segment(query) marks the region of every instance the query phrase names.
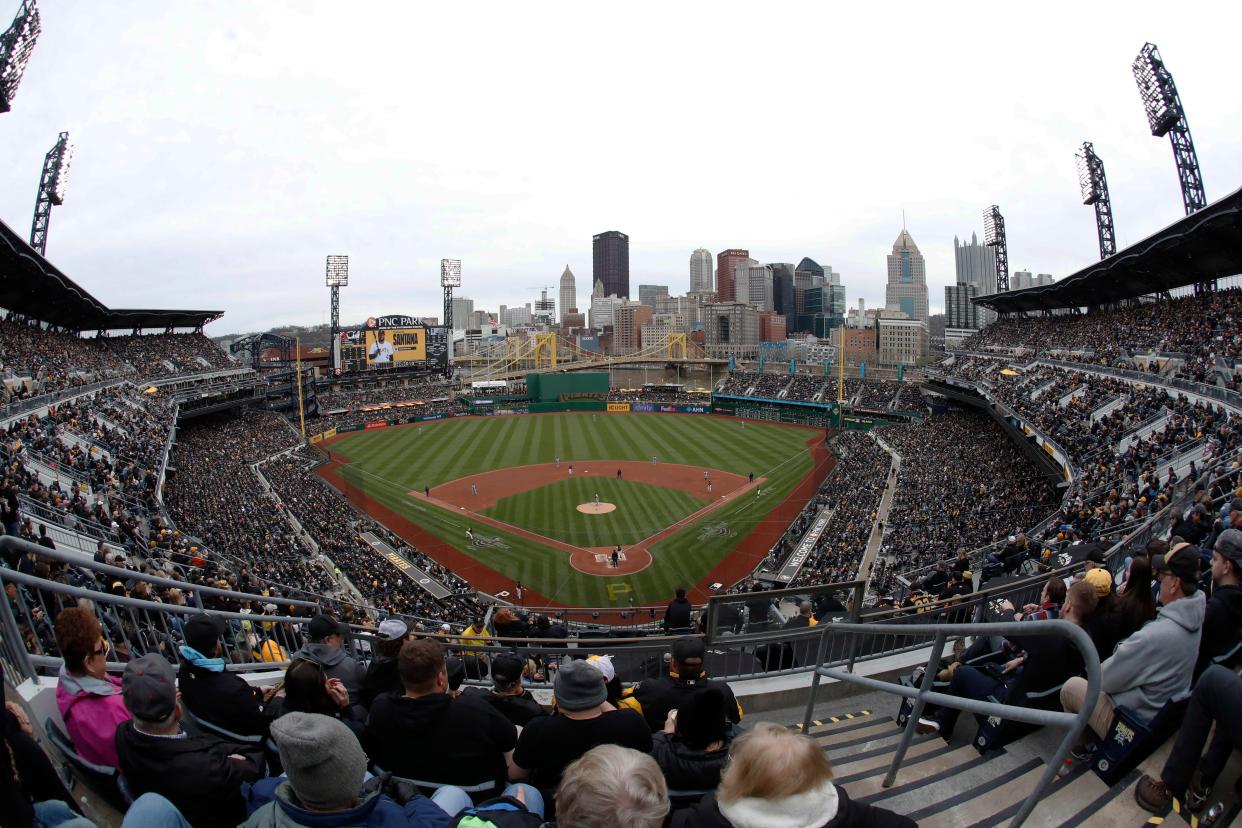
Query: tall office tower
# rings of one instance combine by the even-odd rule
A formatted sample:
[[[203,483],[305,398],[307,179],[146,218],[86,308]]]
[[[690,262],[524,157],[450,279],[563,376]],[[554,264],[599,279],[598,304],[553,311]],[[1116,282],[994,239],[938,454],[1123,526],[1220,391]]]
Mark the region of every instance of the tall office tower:
[[[795,266],[791,263],[772,263],[768,265],[772,272],[772,310],[791,319],[796,315],[794,288]]]
[[[690,292],[705,292],[714,290],[713,279],[713,268],[712,255],[709,250],[701,248],[695,250],[690,256]]]
[[[973,232],[969,243],[960,242],[955,235],[954,244],[956,275],[956,283],[960,285],[973,285],[976,289],[974,296],[979,297],[995,294],[996,280],[996,248],[984,245],[978,242],[977,235]],[[980,328],[996,320],[996,313],[984,307],[978,307],[977,323]]]
[[[575,277],[567,264],[560,278],[559,292],[560,308],[560,318],[563,323],[566,314],[577,309],[576,288]]]
[[[598,279],[594,280],[591,298],[601,298],[606,296],[602,280]]]
[[[749,251],[744,249],[729,249],[717,254],[716,288],[719,302],[723,303],[734,301],[736,296],[734,281],[734,270],[737,263],[748,261],[750,257]]]
[[[627,235],[618,231],[608,231],[593,236],[593,279],[603,282],[605,295],[629,298],[630,293],[629,250],[629,239]]]
[[[669,287],[662,285],[639,285],[639,303],[650,306],[654,309],[659,299],[662,298],[667,299],[669,296]]]
[[[903,228],[893,246],[893,251],[887,258],[888,279],[886,287],[886,309],[905,312],[908,317],[925,323],[929,322],[928,295],[926,283],[924,258],[907,230]]]
[[[773,310],[774,299],[773,294],[773,270],[771,266],[760,263],[752,259],[748,259],[744,262],[735,263],[735,293],[736,301],[751,305],[761,312]]]
[[[1014,271],[1011,277],[1010,289],[1015,291],[1025,289],[1034,286],[1035,282],[1030,271],[1020,271]]]
[[[465,328],[469,316],[474,310],[474,300],[470,298],[457,296],[452,298],[451,307],[455,330],[456,329],[460,330]]]
[[[976,329],[980,328],[979,317],[979,312],[984,309],[975,305],[971,300],[978,296],[977,285],[960,283],[952,286],[945,286],[945,328],[962,329]]]

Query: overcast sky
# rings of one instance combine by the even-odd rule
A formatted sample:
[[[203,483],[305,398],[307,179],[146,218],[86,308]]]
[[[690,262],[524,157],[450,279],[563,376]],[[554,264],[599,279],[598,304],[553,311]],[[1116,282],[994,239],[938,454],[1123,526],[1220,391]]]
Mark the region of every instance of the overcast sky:
[[[1146,39],[1156,42],[1182,93],[1210,201],[1242,187],[1242,105],[1236,57],[1242,2],[1129,3],[951,4],[721,3],[329,3],[42,0],[43,33],[11,112],[0,118],[0,220],[28,234],[43,155],[66,128],[78,146],[66,202],[53,212],[47,256],[109,306],[224,309],[211,335],[328,319],[323,257],[340,252],[351,256],[351,285],[342,292],[343,321],[386,313],[440,316],[439,258],[463,259],[463,294],[489,309],[531,301],[570,264],[582,298],[591,288],[591,235],[611,228],[629,233],[632,296],[641,282],[686,291],[691,250],[745,247],[760,261],[817,260],[842,272],[850,302],[883,303],[885,260],[903,220],[926,257],[931,306],[937,310],[954,275],[952,238],[982,231],[981,210],[997,202],[1008,220],[1011,268],[1064,276],[1098,257],[1092,210],[1080,204],[1073,153],[1090,139],[1106,164],[1120,245],[1137,241],[1183,214],[1169,141],[1151,137],[1129,66]],[[16,12],[18,0],[0,0],[0,18]]]

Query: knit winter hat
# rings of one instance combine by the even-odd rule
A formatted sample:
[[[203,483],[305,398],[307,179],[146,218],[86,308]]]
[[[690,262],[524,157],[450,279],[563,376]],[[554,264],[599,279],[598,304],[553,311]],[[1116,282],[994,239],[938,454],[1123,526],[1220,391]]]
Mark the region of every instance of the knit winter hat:
[[[295,794],[300,802],[307,807],[320,810],[339,809],[357,800],[367,768],[367,757],[354,733],[341,721],[322,714],[291,712],[276,719],[269,729],[278,747],[282,764]]]
[[[569,660],[562,664],[554,681],[554,696],[558,708],[568,711],[586,710],[599,705],[606,700],[607,694],[602,673],[597,667],[582,660]]]

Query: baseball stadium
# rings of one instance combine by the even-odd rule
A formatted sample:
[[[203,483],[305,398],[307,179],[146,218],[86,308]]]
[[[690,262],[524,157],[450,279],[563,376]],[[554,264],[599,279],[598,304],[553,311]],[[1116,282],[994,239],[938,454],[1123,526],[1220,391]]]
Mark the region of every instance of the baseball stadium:
[[[326,255],[327,335],[319,348],[277,332],[209,337],[229,309],[112,308],[54,263],[47,250],[50,215],[62,207],[71,146],[63,132],[45,157],[31,238],[0,222],[0,515],[0,657],[6,696],[0,823],[24,826],[729,826],[733,827],[1242,825],[1242,189],[1208,201],[1172,77],[1150,43],[1134,64],[1154,135],[1171,136],[1187,215],[1118,248],[1100,159],[1084,144],[1084,202],[1095,207],[1101,254],[1059,280],[1010,288],[1004,219],[997,205],[986,211],[989,292],[964,291],[980,324],[941,337],[924,360],[885,359],[878,343],[885,319],[919,327],[903,310],[854,327],[815,308],[835,285],[812,259],[789,269],[787,314],[801,332],[760,346],[719,341],[744,302],[686,302],[698,319],[684,331],[613,321],[595,332],[547,318],[490,335],[451,320],[461,262],[442,260],[443,319],[384,312],[341,323],[339,289],[349,284],[349,257]],[[41,25],[35,0],[26,0],[0,43],[0,111],[5,119]],[[903,227],[889,258],[908,263],[913,241]],[[870,335],[870,364],[853,349]]]

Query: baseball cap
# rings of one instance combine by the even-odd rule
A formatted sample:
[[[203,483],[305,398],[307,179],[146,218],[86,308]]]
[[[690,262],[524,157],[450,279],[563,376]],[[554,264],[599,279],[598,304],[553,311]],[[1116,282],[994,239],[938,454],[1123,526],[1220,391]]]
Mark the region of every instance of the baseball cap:
[[[1105,556],[1104,551],[1099,544],[1093,544],[1091,549],[1087,551],[1083,558],[1084,561],[1088,561],[1100,565],[1105,564]]]
[[[1173,545],[1166,554],[1154,556],[1152,560],[1153,569],[1159,573],[1170,572],[1183,581],[1193,582],[1197,581],[1199,574],[1199,551],[1197,546],[1184,542]]]
[[[702,639],[691,636],[683,636],[676,641],[672,648],[673,659],[679,664],[697,661],[701,665],[705,655],[705,646]]]
[[[1234,529],[1227,529],[1221,533],[1213,549],[1223,557],[1232,561],[1242,569],[1242,531]]]
[[[616,674],[611,655],[593,655],[588,657],[587,661],[601,671],[606,682],[610,682],[614,679]]]
[[[1096,591],[1098,597],[1102,597],[1106,596],[1110,593],[1112,585],[1112,578],[1106,570],[1101,568],[1097,568],[1086,572],[1084,576],[1084,581],[1091,585]]]
[[[380,638],[391,641],[400,639],[406,635],[408,631],[408,626],[404,621],[394,618],[390,618],[381,622],[378,628],[378,634]]]
[[[607,692],[601,671],[588,662],[580,660],[569,660],[560,666],[554,684],[554,696],[558,708],[567,711],[585,710],[597,706],[606,700]]]
[[[312,641],[322,641],[329,635],[345,635],[345,625],[338,622],[330,615],[320,614],[313,617],[309,625],[309,636]]]
[[[491,658],[491,675],[495,684],[499,686],[511,686],[520,681],[526,664],[522,658],[512,653],[502,653]]]
[[[203,655],[209,658],[214,654],[215,644],[224,634],[226,627],[224,620],[204,613],[199,613],[190,617],[184,624],[184,635],[186,644]]]
[[[176,687],[174,670],[171,664],[159,654],[150,653],[128,663],[124,671],[122,681],[122,693],[125,706],[136,719],[149,722],[160,722],[167,718],[176,707]]]

